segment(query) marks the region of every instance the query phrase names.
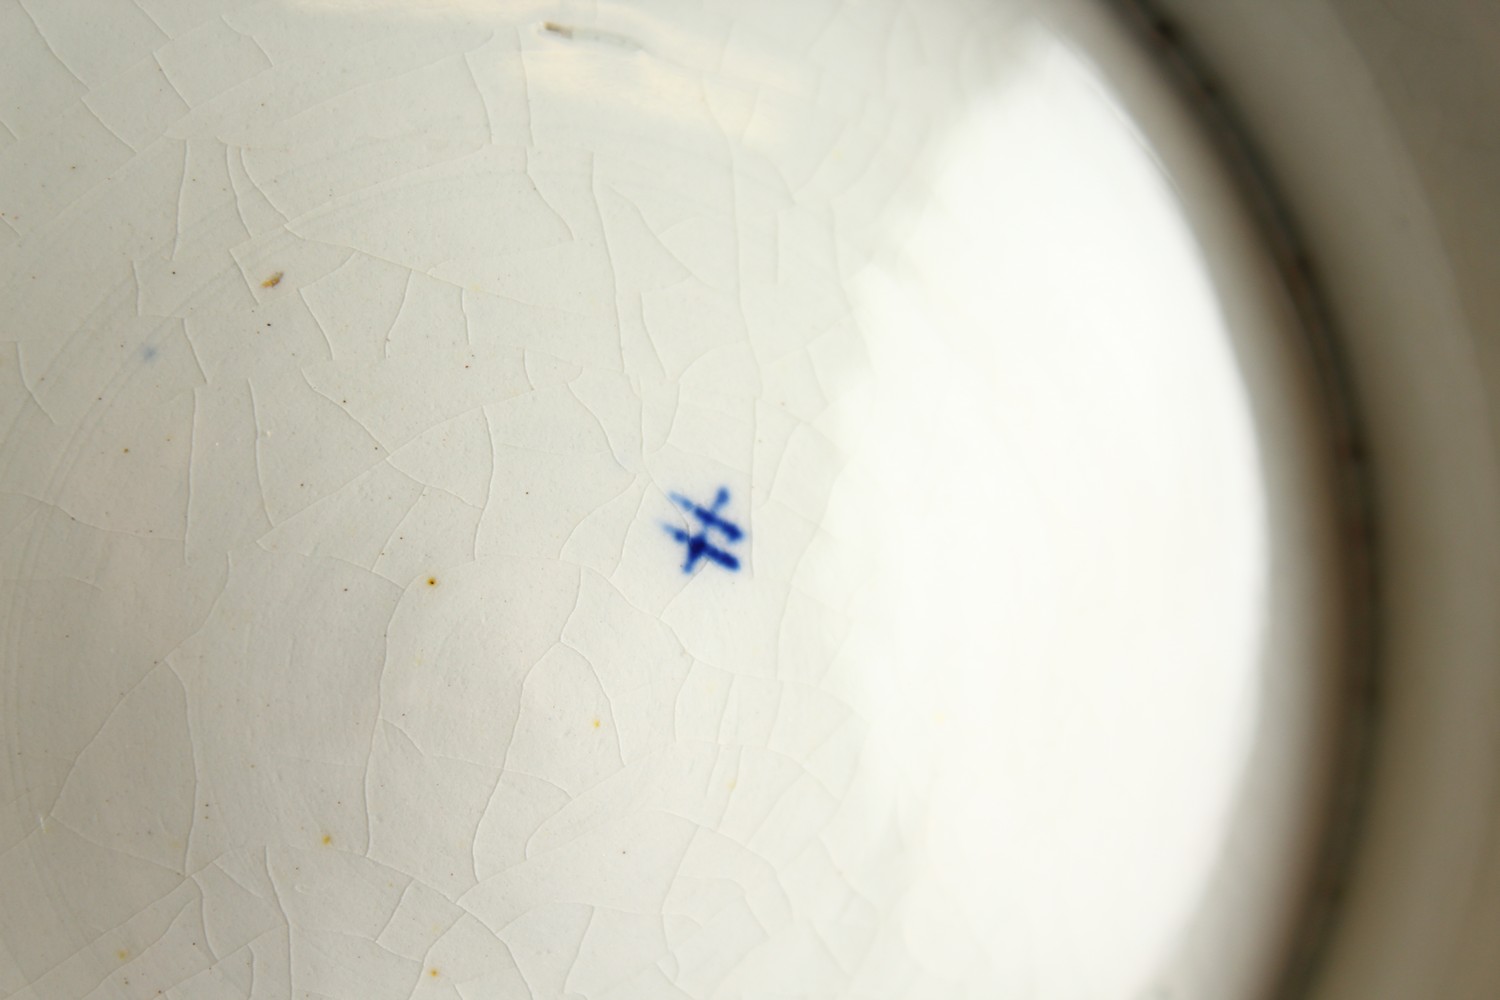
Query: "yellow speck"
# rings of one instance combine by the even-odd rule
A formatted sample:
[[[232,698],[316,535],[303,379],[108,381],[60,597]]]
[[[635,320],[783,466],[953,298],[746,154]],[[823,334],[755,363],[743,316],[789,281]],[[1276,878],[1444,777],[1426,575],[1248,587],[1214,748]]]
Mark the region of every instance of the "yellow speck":
[[[727,788],[730,790],[734,790],[737,785],[737,780],[732,779],[727,782]]]
[[[329,845],[332,843],[332,839],[331,835],[325,834],[322,838],[322,843],[325,845]]]
[[[439,969],[433,968],[429,970],[429,976],[435,978],[439,976]]]
[[[597,729],[601,727],[601,720],[595,717],[592,721],[592,727]]]
[[[278,285],[281,281],[284,275],[283,271],[277,271],[272,274],[261,283],[261,287],[266,288],[272,288]]]
[[[118,949],[115,954],[118,960],[123,961],[129,957],[128,951],[124,949]]]

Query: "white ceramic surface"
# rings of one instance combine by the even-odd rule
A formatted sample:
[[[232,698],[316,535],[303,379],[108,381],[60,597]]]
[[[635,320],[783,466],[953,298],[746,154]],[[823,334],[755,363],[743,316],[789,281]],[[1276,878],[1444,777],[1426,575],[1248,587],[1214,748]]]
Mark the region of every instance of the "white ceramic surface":
[[[92,5],[0,3],[0,678],[0,994],[19,998],[1008,997],[1252,996],[1268,979],[1304,873],[1332,659],[1326,496],[1292,316],[1208,148],[1123,35],[1090,9],[969,2],[828,4],[140,3]]]

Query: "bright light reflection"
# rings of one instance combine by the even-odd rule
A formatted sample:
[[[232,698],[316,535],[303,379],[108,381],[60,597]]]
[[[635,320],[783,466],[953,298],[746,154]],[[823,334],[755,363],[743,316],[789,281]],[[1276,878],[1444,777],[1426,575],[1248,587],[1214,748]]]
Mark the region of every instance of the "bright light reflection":
[[[906,921],[914,936],[962,929],[951,948],[958,968],[979,960],[994,980],[1032,997],[1130,996],[1146,986],[1198,901],[1217,854],[1252,730],[1268,551],[1263,494],[1247,400],[1201,255],[1165,177],[1101,85],[1060,44],[1038,37],[1008,87],[980,104],[933,164],[933,200],[854,290],[872,358],[875,423],[858,432],[869,443],[848,482],[876,483],[898,513],[876,513],[879,604],[895,611],[862,640],[889,671],[868,692],[886,768],[929,860],[908,897]]]

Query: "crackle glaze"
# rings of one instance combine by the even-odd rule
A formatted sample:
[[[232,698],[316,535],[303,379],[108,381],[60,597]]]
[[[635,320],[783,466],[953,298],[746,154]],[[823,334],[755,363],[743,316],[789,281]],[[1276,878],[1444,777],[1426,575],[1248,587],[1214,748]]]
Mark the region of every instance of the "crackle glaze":
[[[1303,404],[1284,335],[1292,323],[1241,217],[1199,140],[1097,11],[990,3],[190,2],[3,2],[0,35],[0,994],[23,1000],[350,998],[1089,997],[1241,996],[1285,913],[1303,843],[1301,761],[1316,759],[1320,510],[1290,442]]]

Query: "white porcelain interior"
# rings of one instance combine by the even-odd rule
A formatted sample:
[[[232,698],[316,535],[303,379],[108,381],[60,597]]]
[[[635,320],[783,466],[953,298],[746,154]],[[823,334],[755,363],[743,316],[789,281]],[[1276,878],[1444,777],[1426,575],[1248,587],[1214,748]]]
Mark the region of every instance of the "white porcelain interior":
[[[1329,455],[1304,333],[1229,177],[1189,110],[1113,16],[1085,4],[907,3],[183,3],[9,5],[0,16],[0,658],[0,995],[41,998],[732,997],[1250,997],[1274,981],[1323,822],[1341,616]]]

